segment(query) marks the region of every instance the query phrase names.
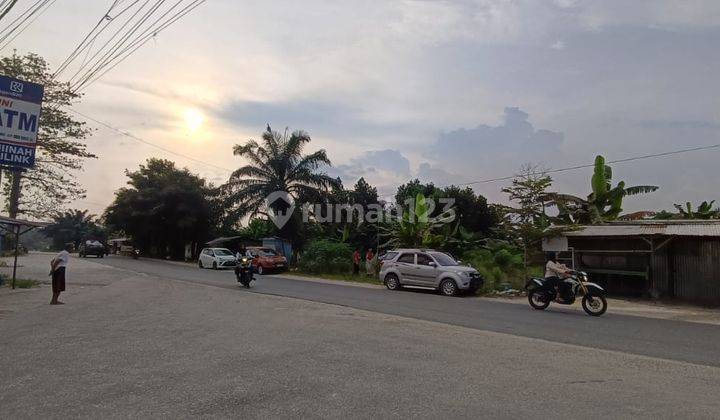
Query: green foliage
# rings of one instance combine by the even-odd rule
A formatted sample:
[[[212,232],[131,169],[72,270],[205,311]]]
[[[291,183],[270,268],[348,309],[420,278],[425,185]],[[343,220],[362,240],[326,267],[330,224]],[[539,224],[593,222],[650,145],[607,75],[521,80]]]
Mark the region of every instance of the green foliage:
[[[84,197],[85,191],[72,174],[82,168],[83,159],[97,157],[88,151],[83,141],[91,132],[82,121],[75,120],[67,108],[79,100],[80,95],[72,91],[68,84],[55,80],[47,62],[41,57],[35,54],[20,56],[14,53],[9,56],[0,58],[0,74],[44,85],[44,97],[39,121],[35,167],[24,172],[6,172],[3,178],[4,197],[7,201],[8,213],[12,217],[23,214],[38,218],[45,218],[55,213],[59,207],[76,199]],[[16,200],[10,195],[11,185],[14,177],[18,177],[19,188]],[[17,201],[17,207],[10,205]]]
[[[485,280],[484,292],[489,292],[495,290],[503,290],[507,288],[522,289],[524,286],[526,278],[524,274],[523,254],[522,250],[506,242],[492,241],[482,248],[477,248],[466,252],[462,257],[463,262],[468,264],[478,270]]]
[[[83,240],[92,239],[104,242],[107,238],[107,234],[104,228],[98,224],[96,216],[89,214],[87,210],[70,210],[60,213],[54,217],[54,223],[44,228],[43,230],[45,234],[51,237],[53,249],[58,250],[63,249],[65,244],[69,243],[73,243],[76,250]]]
[[[444,204],[440,203],[440,199],[450,199],[454,202],[453,207],[459,224],[465,231],[475,233],[487,233],[499,223],[499,217],[488,205],[485,197],[478,195],[469,187],[450,186],[443,189],[435,187],[433,183],[424,184],[417,179],[399,186],[394,200],[399,206],[404,206],[420,194],[435,202],[437,206],[428,216],[437,216],[444,211]]]
[[[352,248],[347,244],[322,239],[313,241],[308,244],[299,260],[299,269],[307,273],[347,273],[351,271],[352,267]]]
[[[202,244],[211,234],[210,230],[213,225],[209,198],[210,190],[203,179],[185,169],[177,169],[172,161],[151,158],[135,172],[126,171],[130,188],[122,188],[116,192],[114,201],[107,209],[104,216],[108,226],[117,230],[121,230],[131,236],[143,253],[162,257],[183,258],[185,244],[191,242]]]
[[[240,235],[247,239],[258,241],[264,238],[275,235],[277,229],[275,225],[269,220],[261,218],[253,218],[248,223],[248,225],[240,229]]]
[[[414,207],[403,211],[401,217],[381,227],[381,237],[385,238],[386,242],[381,245],[381,248],[386,249],[401,247],[428,247],[439,248],[447,238],[443,230],[455,217],[452,211],[444,212],[436,216],[431,217],[426,197],[422,193],[418,193],[414,201]]]
[[[578,223],[585,224],[600,223],[606,221],[616,220],[621,215],[623,199],[627,196],[648,193],[658,190],[657,186],[646,185],[626,187],[624,181],[620,181],[614,188],[612,184],[612,168],[606,164],[603,156],[598,155],[595,160],[594,169],[591,179],[591,185],[592,191],[586,199],[566,194],[548,193],[547,198],[560,209],[557,220],[566,223]]]
[[[226,225],[237,225],[242,217],[288,211],[288,205],[281,200],[277,200],[268,207],[264,201],[272,192],[283,191],[289,194],[296,202],[317,201],[326,196],[330,187],[338,185],[338,181],[324,173],[321,168],[332,164],[323,149],[303,156],[303,147],[311,141],[310,135],[302,131],[296,131],[289,135],[274,131],[268,126],[262,137],[261,143],[251,140],[242,145],[235,145],[233,151],[236,156],[246,159],[249,163],[234,171],[227,182],[220,189],[223,199],[224,220]],[[296,210],[292,219],[280,230],[279,235],[298,243],[302,223]]]
[[[694,211],[691,202],[686,202],[685,207],[684,207],[679,204],[674,204],[674,206],[679,212],[681,218],[686,219],[717,219],[720,215],[720,210],[711,208],[716,200],[709,201],[703,201]]]
[[[504,215],[501,226],[504,236],[522,248],[529,248],[539,243],[540,239],[549,233],[550,220],[546,214],[547,198],[546,190],[552,183],[552,178],[537,168],[527,165],[521,168],[520,172],[512,181],[512,185],[501,190],[507,194],[509,199],[516,206],[504,208]]]

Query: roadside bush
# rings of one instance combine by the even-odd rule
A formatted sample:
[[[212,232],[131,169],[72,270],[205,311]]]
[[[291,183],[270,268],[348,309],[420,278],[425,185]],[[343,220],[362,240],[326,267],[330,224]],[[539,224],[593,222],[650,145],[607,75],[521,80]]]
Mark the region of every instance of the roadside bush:
[[[509,288],[521,290],[524,286],[525,282],[522,251],[510,245],[499,242],[489,243],[486,247],[471,250],[466,252],[463,256],[463,261],[469,264],[478,270],[485,280],[482,292],[486,293],[505,290]],[[529,267],[528,276],[537,275],[541,268],[535,267]]]
[[[310,242],[306,247],[299,261],[298,267],[304,272],[317,274],[326,273],[349,273],[352,269],[352,250],[348,244],[335,242],[323,239]]]

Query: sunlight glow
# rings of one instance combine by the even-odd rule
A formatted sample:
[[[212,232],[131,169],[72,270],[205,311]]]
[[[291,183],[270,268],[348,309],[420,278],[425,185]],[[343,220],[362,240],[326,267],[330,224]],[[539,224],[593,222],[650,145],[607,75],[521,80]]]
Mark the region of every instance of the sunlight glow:
[[[197,132],[201,127],[205,121],[205,117],[198,109],[194,108],[186,108],[183,115],[187,129],[192,133]]]

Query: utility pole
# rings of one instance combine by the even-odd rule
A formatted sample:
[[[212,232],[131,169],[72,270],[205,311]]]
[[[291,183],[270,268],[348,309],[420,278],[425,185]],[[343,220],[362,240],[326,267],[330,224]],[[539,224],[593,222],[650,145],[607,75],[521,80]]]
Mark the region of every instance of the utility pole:
[[[21,181],[22,173],[20,169],[15,169],[10,171],[11,179],[11,188],[9,200],[8,213],[10,218],[16,218],[18,214],[19,208],[19,203],[21,191]]]

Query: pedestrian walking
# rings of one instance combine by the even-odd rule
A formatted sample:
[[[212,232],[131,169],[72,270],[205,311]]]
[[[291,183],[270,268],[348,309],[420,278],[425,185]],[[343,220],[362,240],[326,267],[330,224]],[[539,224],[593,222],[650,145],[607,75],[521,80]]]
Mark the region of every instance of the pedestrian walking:
[[[356,248],[353,254],[353,275],[358,275],[359,273],[361,256],[360,251]]]
[[[66,270],[69,260],[69,252],[73,249],[73,244],[66,244],[64,249],[58,253],[56,257],[51,262],[51,270],[50,274],[52,277],[52,296],[50,304],[53,305],[65,304],[59,301],[58,299],[61,292],[65,291],[66,275]]]
[[[365,263],[366,267],[366,275],[369,276],[373,276],[374,274],[374,255],[373,250],[372,248],[368,248],[366,255],[366,259]]]

